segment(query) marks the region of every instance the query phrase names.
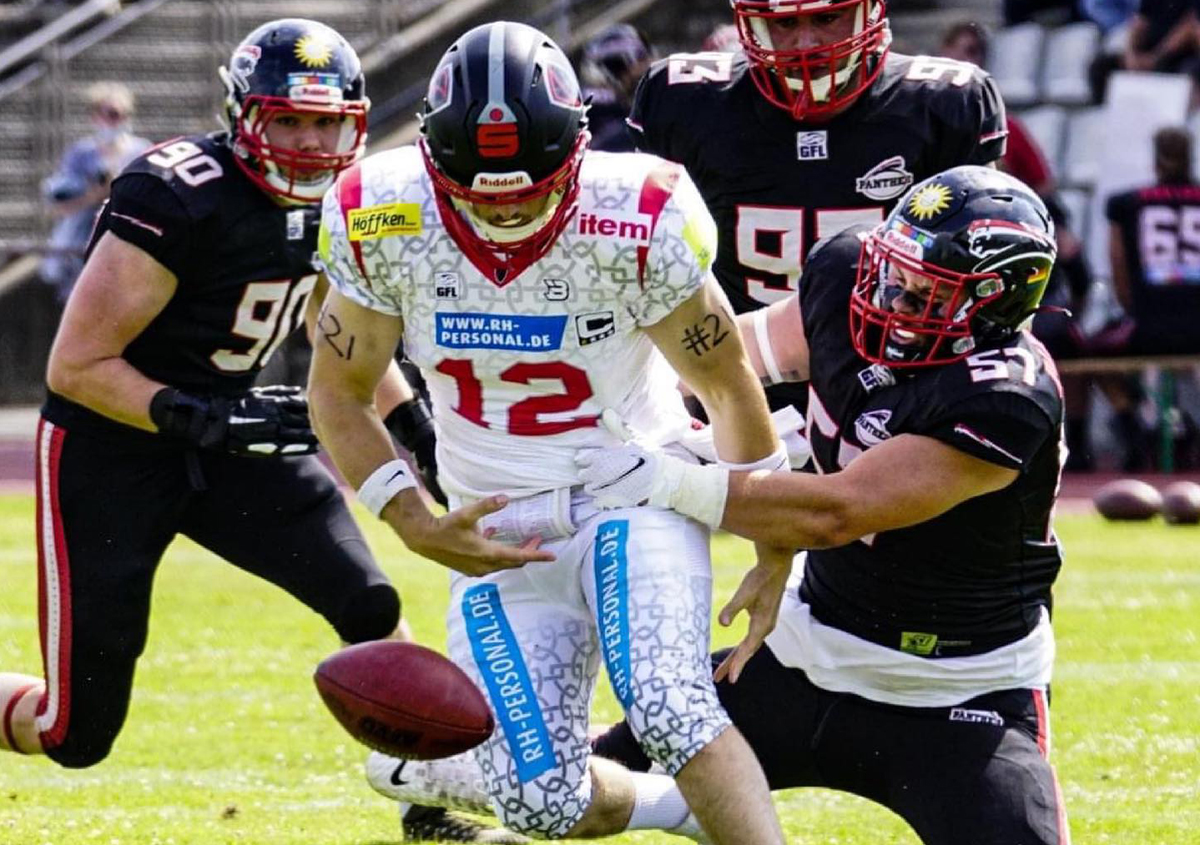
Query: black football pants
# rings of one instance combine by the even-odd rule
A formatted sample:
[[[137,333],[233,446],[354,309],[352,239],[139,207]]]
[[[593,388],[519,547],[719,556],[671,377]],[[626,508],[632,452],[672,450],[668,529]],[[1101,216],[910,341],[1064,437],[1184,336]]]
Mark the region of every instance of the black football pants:
[[[326,618],[346,642],[383,638],[393,631],[399,619],[399,597],[375,562],[334,481],[316,458],[248,458],[189,450],[149,435],[109,438],[68,431],[43,419],[38,432],[38,481],[39,612],[47,691],[39,710],[39,730],[48,755],[64,766],[90,766],[106,757],[126,717],[136,662],[146,643],[153,577],[164,551],[176,534],[183,534],[243,570],[274,583]]]
[[[1046,757],[1048,739],[1047,710],[1042,693],[1016,689],[984,695],[953,708],[913,708],[878,704],[854,695],[828,692],[813,685],[802,671],[782,666],[766,646],[751,659],[736,684],[722,682],[716,685],[721,702],[758,757],[772,789],[813,786],[837,789],[873,800],[903,817],[926,845],[1069,845],[1065,814],[1055,774]],[[624,721],[594,742],[594,751],[643,772],[650,765]],[[726,652],[714,654],[714,668]]]

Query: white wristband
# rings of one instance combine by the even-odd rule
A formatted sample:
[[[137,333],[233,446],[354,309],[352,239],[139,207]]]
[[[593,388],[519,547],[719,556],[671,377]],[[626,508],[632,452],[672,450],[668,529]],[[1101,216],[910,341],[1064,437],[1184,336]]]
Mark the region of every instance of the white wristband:
[[[357,496],[360,501],[377,519],[386,505],[397,495],[404,490],[418,487],[417,482],[407,465],[402,459],[395,459],[379,466],[363,483],[357,491]]]
[[[671,456],[662,456],[663,465],[659,482],[649,500],[649,504],[668,508],[714,528],[718,528],[723,517],[728,493],[729,469],[714,465],[696,465]]]
[[[760,308],[752,312],[752,323],[754,330],[757,347],[764,367],[765,373],[771,384],[779,384],[784,381],[770,341],[767,322],[767,309]]]
[[[731,471],[743,471],[750,472],[762,470],[775,471],[789,467],[789,458],[786,446],[781,441],[776,450],[767,456],[757,461],[746,463],[735,463],[719,460],[719,465]]]

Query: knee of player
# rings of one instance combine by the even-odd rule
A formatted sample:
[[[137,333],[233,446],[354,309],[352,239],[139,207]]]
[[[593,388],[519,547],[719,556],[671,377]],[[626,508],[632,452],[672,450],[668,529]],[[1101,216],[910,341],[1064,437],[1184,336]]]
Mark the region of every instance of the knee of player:
[[[640,686],[639,693],[626,708],[626,715],[631,729],[645,755],[673,776],[697,753],[721,734],[730,724],[729,717],[720,704],[714,687],[709,679],[674,679],[666,678]]]
[[[115,736],[110,737],[92,737],[85,740],[76,740],[69,737],[61,746],[46,748],[46,754],[60,766],[71,769],[83,769],[97,765],[108,757],[115,741]]]
[[[353,596],[347,601],[335,623],[335,627],[341,639],[348,643],[356,643],[387,638],[393,633],[399,624],[401,605],[398,593],[391,584],[372,584]]]
[[[508,829],[538,839],[561,839],[581,820],[591,801],[591,781],[587,773],[575,781],[562,777],[562,772],[557,767],[550,772],[511,790],[506,787],[502,792],[491,796],[493,808],[501,824]]]

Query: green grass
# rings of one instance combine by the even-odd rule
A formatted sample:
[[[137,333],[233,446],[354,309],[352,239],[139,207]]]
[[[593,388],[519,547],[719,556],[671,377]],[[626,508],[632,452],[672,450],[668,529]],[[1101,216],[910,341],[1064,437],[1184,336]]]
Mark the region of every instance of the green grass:
[[[400,840],[394,807],[371,791],[360,774],[364,752],[339,729],[317,700],[309,675],[316,662],[337,646],[324,622],[277,590],[218,561],[187,541],[174,544],[158,576],[148,649],[140,664],[129,721],[110,759],[88,771],[65,771],[40,758],[0,754],[0,842],[4,845],[233,845],[389,845]],[[1054,756],[1067,802],[1076,844],[1200,845],[1200,528],[1105,524],[1090,516],[1063,516],[1058,525],[1070,556],[1057,592],[1058,661],[1054,694]],[[0,669],[39,673],[33,504],[30,497],[0,497]],[[820,790],[796,790],[776,796],[790,842],[850,845],[915,845],[917,839],[896,816],[863,800]],[[378,522],[367,525],[371,543],[406,598],[408,616],[423,642],[442,648],[446,577],[442,569],[408,555]],[[750,552],[744,542],[724,536],[715,542],[719,596],[729,595]],[[603,683],[596,718],[612,721],[618,710]],[[626,845],[666,841],[662,834],[642,833],[612,839]],[[733,642],[739,633],[717,629],[718,643]]]

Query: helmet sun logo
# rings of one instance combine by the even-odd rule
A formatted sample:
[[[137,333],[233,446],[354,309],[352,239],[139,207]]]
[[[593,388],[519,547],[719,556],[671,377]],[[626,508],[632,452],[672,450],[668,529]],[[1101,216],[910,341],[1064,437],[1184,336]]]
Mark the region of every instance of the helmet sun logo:
[[[921,221],[927,221],[949,208],[951,196],[951,189],[943,184],[933,183],[922,187],[914,193],[907,203],[907,211]]]
[[[330,45],[311,34],[306,34],[295,42],[295,56],[304,66],[310,68],[325,67],[330,63],[333,52]]]

